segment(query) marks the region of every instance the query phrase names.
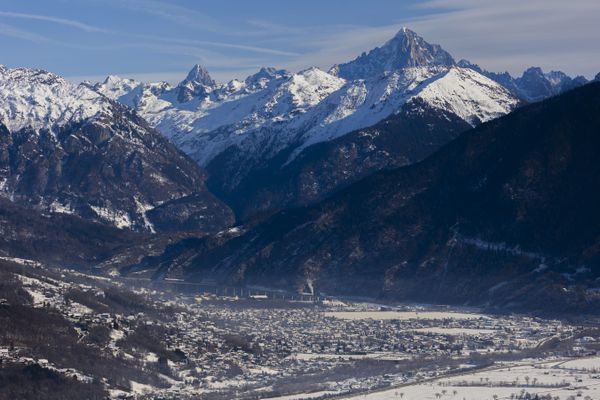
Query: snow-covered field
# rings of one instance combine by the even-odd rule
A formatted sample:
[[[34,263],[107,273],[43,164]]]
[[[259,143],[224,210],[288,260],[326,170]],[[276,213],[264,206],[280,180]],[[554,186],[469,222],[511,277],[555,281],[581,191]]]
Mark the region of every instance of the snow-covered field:
[[[375,393],[346,397],[350,399],[385,400],[392,399],[423,400],[434,399],[463,400],[514,399],[525,393],[536,394],[540,396],[551,395],[553,399],[568,399],[572,398],[591,399],[600,399],[600,375],[574,371],[569,368],[600,365],[600,357],[563,361],[537,361],[523,365],[495,367],[479,372],[431,380],[426,382],[411,384]]]
[[[316,392],[310,393],[284,396],[276,397],[271,397],[264,400],[296,400],[315,399],[320,398],[327,395],[333,395],[337,393],[333,391],[320,391]]]
[[[560,368],[577,370],[586,371],[600,372],[600,357],[596,357],[592,358],[587,358],[575,360],[568,361],[559,365]]]

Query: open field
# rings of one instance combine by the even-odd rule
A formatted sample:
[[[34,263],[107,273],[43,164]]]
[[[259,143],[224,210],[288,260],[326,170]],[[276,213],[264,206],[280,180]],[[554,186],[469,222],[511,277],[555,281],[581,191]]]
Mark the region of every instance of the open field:
[[[548,396],[552,399],[600,399],[600,374],[593,374],[573,370],[574,365],[578,368],[600,364],[600,357],[594,357],[567,361],[553,361],[541,360],[490,368],[483,371],[430,380],[423,383],[405,384],[389,390],[364,395],[344,397],[344,399],[386,400],[393,399],[422,400],[453,399],[476,400],[513,399],[526,398],[527,394],[542,396]]]

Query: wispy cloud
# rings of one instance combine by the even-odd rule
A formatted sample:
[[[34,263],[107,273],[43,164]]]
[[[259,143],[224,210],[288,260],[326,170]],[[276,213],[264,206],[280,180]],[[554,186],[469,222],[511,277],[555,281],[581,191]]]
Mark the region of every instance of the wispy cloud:
[[[383,14],[379,26],[364,25],[361,18],[349,19],[343,24],[336,22],[342,20],[332,16],[327,23],[316,25],[304,24],[307,18],[278,18],[279,13],[252,12],[248,15],[231,17],[231,13],[200,7],[198,3],[161,0],[86,0],[85,6],[100,9],[117,18],[105,21],[110,30],[81,21],[45,15],[40,11],[32,14],[9,12],[5,2],[0,1],[5,11],[0,11],[0,20],[13,18],[16,26],[0,24],[0,35],[13,37],[28,41],[84,50],[88,56],[104,57],[104,51],[131,49],[132,58],[131,67],[140,72],[147,65],[135,60],[138,54],[142,60],[156,59],[157,70],[163,67],[168,71],[181,67],[181,73],[195,62],[203,63],[221,80],[243,76],[262,66],[273,66],[297,71],[313,65],[326,69],[333,65],[351,60],[363,52],[383,44],[403,26],[413,29],[428,41],[440,44],[458,58],[466,58],[491,70],[518,73],[530,65],[538,65],[546,69],[560,69],[572,74],[594,75],[600,68],[600,25],[596,22],[600,11],[600,0],[426,0],[410,2],[417,10],[409,10],[406,15],[421,15],[417,17],[403,17],[399,12],[397,21]],[[16,23],[19,18],[59,24],[93,34],[66,38],[63,32],[41,36],[42,28]],[[72,6],[81,7],[79,0],[61,0]],[[166,80],[172,81],[175,72],[165,72]],[[140,18],[140,24],[128,23],[131,17]],[[152,73],[156,78],[162,73]],[[359,8],[367,6],[348,5]]]
[[[261,53],[280,56],[300,56],[300,54],[296,52],[285,51],[281,50],[273,49],[262,47],[248,45],[227,43],[222,42],[206,41],[191,41],[191,43],[201,45],[212,46],[224,48],[228,48],[248,51],[257,53]]]
[[[193,27],[198,29],[215,32],[222,32],[223,28],[216,20],[206,14],[190,8],[175,4],[174,2],[165,2],[157,0],[95,0],[100,4],[105,5],[109,4],[113,7],[131,10],[151,15],[179,24]]]
[[[63,43],[58,41],[53,40],[44,36],[31,32],[17,28],[8,24],[0,23],[0,35],[31,42],[36,43],[48,44],[59,45],[63,45]]]
[[[286,51],[270,48],[250,45],[222,42],[217,41],[195,40],[172,38],[144,35],[131,35],[131,37],[147,40],[151,42],[158,42],[178,44],[197,46],[205,46],[230,49],[234,49],[257,53],[288,57],[299,56],[300,54],[296,52]]]
[[[0,11],[0,17],[44,21],[78,29],[86,32],[97,33],[106,33],[116,35],[120,37],[142,40],[146,43],[120,43],[113,46],[104,46],[109,49],[128,47],[133,48],[139,47],[152,48],[152,43],[159,42],[195,46],[203,46],[239,50],[270,55],[289,57],[299,56],[299,53],[252,45],[204,40],[193,40],[134,34],[109,30],[83,23],[75,20],[37,14],[31,14]],[[156,1],[143,1],[143,5],[136,0],[125,0],[124,3],[137,9],[141,7],[148,12],[179,22],[183,19],[187,21],[194,16],[198,17],[197,13],[191,10],[177,6],[168,6]],[[2,30],[4,34],[30,41],[50,43],[57,45],[103,51],[103,47],[82,46],[53,40],[40,35],[10,26],[5,24]],[[165,49],[160,46],[155,46],[157,50]],[[194,19],[196,25],[198,21]]]
[[[22,29],[11,25],[2,23],[0,21],[0,35],[34,43],[42,44],[81,50],[92,51],[110,51],[120,49],[135,48],[142,45],[138,43],[123,43],[125,42],[103,45],[82,45],[75,43],[58,40],[27,30]]]
[[[4,17],[21,19],[25,19],[43,21],[54,23],[78,29],[83,31],[90,32],[109,32],[101,28],[86,24],[78,21],[50,16],[34,14],[19,13],[3,11],[0,11],[0,17]]]

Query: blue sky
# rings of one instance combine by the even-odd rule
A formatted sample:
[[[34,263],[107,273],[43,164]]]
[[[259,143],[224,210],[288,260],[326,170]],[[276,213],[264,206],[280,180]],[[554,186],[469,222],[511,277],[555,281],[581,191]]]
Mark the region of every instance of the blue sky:
[[[22,66],[42,68],[58,73],[76,81],[84,79],[99,80],[110,73],[145,80],[166,80],[172,82],[182,79],[194,63],[204,64],[218,81],[224,81],[236,77],[242,78],[263,66],[281,67],[295,71],[314,65],[325,69],[337,62],[344,62],[384,42],[403,26],[409,27],[431,42],[440,44],[458,59],[466,58],[492,70],[520,73],[527,67],[533,65],[591,77],[600,71],[600,0],[423,0],[419,1],[385,0],[354,1],[330,0],[273,1],[269,0],[222,0],[218,1],[186,0],[0,0],[0,63],[11,67]]]

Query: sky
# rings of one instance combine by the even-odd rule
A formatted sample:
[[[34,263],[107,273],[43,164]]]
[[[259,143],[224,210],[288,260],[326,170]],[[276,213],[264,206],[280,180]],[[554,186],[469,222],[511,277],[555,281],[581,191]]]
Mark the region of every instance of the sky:
[[[222,82],[235,78],[243,78],[265,65],[296,71],[313,66],[327,69],[336,63],[346,62],[388,40],[404,25],[431,42],[440,44],[457,59],[465,58],[489,70],[519,74],[529,66],[539,66],[546,70],[561,70],[571,75],[583,75],[591,79],[600,69],[600,0],[299,0],[45,0],[0,0],[0,63],[9,67],[29,67],[46,69],[76,81],[87,80],[98,81],[110,74],[147,81],[179,82],[195,63],[203,64],[215,79]]]

